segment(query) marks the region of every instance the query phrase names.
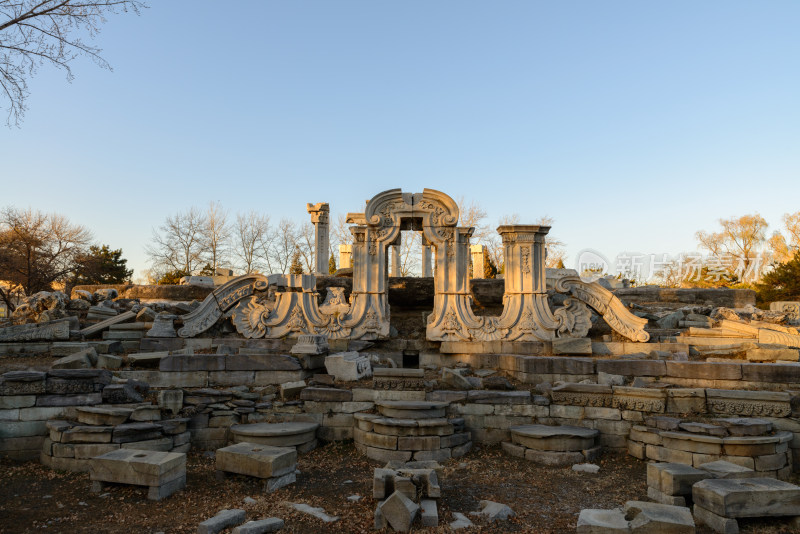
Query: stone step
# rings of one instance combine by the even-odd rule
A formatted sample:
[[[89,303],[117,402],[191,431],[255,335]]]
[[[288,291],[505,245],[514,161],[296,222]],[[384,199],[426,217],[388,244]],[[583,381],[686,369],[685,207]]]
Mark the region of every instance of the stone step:
[[[304,422],[286,422],[282,423],[261,423],[234,425],[229,428],[233,443],[247,442],[256,444],[269,445],[277,447],[296,447],[314,441],[319,424]]]
[[[454,427],[448,420],[443,418],[421,419],[417,420],[409,419],[401,419],[382,417],[372,419],[373,431],[376,433],[385,435],[406,436],[442,436],[454,434]]]
[[[86,407],[77,407],[76,409],[78,422],[89,425],[111,425],[113,426],[124,423],[130,416],[135,409],[116,407],[100,407],[88,406]]]
[[[386,417],[400,419],[424,419],[441,418],[445,416],[445,411],[450,402],[418,401],[401,401],[377,401],[376,404],[379,412]]]
[[[546,451],[580,451],[593,448],[599,434],[599,430],[572,426],[553,426],[535,424],[510,427],[512,442],[530,449]]]

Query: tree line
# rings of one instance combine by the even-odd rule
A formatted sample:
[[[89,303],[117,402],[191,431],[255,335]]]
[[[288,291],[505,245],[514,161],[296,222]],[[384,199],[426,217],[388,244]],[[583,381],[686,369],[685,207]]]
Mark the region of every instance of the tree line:
[[[10,310],[14,310],[20,298],[42,291],[62,289],[68,292],[74,285],[89,284],[112,284],[129,282],[134,271],[127,269],[127,261],[122,258],[122,250],[95,243],[91,232],[83,226],[71,223],[64,215],[5,207],[0,212],[0,299]]]

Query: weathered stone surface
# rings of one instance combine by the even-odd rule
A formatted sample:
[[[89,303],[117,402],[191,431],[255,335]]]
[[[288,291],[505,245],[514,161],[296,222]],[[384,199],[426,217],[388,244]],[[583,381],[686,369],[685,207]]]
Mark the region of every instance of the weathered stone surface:
[[[731,436],[758,436],[766,434],[771,431],[773,426],[771,422],[767,420],[758,418],[750,418],[743,417],[739,418],[728,418],[718,419],[715,421],[725,427]]]
[[[791,413],[790,394],[783,392],[731,390],[707,389],[706,393],[708,412],[716,414],[761,417],[786,417]]]
[[[528,425],[510,427],[512,441],[531,449],[547,451],[579,451],[592,448],[595,444],[595,440],[599,434],[597,430],[580,427],[566,426]]]
[[[445,416],[445,409],[449,403],[445,402],[411,401],[377,401],[376,404],[380,413],[387,417],[401,419],[413,419],[440,418]]]
[[[592,355],[592,348],[591,339],[587,338],[557,338],[552,341],[552,350],[555,355],[565,354]]]
[[[155,439],[160,438],[162,434],[160,425],[147,422],[138,422],[136,423],[129,423],[118,425],[113,428],[112,442],[117,443],[125,443]]]
[[[626,517],[630,520],[631,534],[643,533],[675,534],[695,534],[695,524],[689,508],[640,501],[628,501],[624,509]]]
[[[99,404],[103,401],[101,393],[88,393],[86,394],[67,394],[45,395],[41,395],[37,397],[36,405],[40,407],[55,406],[70,406],[93,405]]]
[[[738,523],[736,519],[722,517],[695,504],[693,510],[694,517],[698,524],[709,526],[715,532],[722,534],[739,534]]]
[[[260,423],[230,426],[230,432],[234,442],[246,442],[281,447],[298,446],[314,440],[316,430],[319,425],[315,423],[299,422],[287,422],[283,423]]]
[[[334,376],[336,380],[347,381],[356,381],[363,378],[372,376],[372,368],[369,358],[354,351],[339,353],[327,356],[323,362],[328,373]]]
[[[68,340],[69,338],[71,320],[66,318],[40,323],[34,323],[11,326],[0,328],[0,342],[30,341]]]
[[[100,368],[107,369],[118,369],[122,367],[123,361],[122,357],[114,355],[108,354],[98,354],[97,366]]]
[[[420,507],[399,491],[396,491],[379,505],[384,518],[393,529],[398,532],[409,532],[412,524],[418,514]]]
[[[304,400],[326,402],[344,402],[352,400],[352,393],[350,390],[329,388],[311,387],[305,387],[300,394],[300,399]]]
[[[176,480],[182,480],[185,485],[185,474],[186,454],[177,453],[128,449],[121,448],[94,458],[90,460],[90,479],[94,481],[100,481],[148,486],[158,488]]]
[[[107,386],[103,389],[102,396],[104,401],[110,404],[115,404],[138,403],[143,401],[142,395],[136,391],[132,384],[112,384]]]
[[[691,467],[692,466],[676,463],[650,463],[647,467],[647,480],[648,486],[653,487],[665,494],[670,496],[679,495],[691,495],[691,489],[694,483],[707,478],[711,476],[709,472]]]
[[[291,507],[300,512],[308,514],[327,523],[338,521],[339,517],[330,515],[326,513],[324,509],[320,507],[312,507],[306,504],[302,503],[290,503]]]
[[[297,359],[290,356],[277,354],[240,354],[228,355],[225,358],[225,369],[231,371],[245,370],[264,371],[299,371],[303,369]]]
[[[486,500],[481,500],[479,504],[481,509],[478,513],[487,518],[489,522],[504,521],[516,515],[512,509],[508,505]]]
[[[630,534],[629,524],[625,517],[625,514],[619,509],[603,510],[605,509],[582,509],[578,519],[576,532],[579,534]]]
[[[444,367],[441,371],[441,383],[455,390],[470,390],[474,388],[468,379],[463,376],[460,372]]]
[[[432,499],[420,499],[420,518],[423,527],[437,527],[439,522],[438,510],[436,500]]]
[[[613,375],[634,376],[662,376],[666,375],[666,363],[662,360],[598,360],[596,363],[597,371]]]
[[[174,326],[174,321],[178,316],[164,312],[160,312],[153,320],[153,326],[147,333],[147,337],[154,338],[174,338],[178,336]]]
[[[683,378],[705,379],[710,380],[738,380],[742,379],[742,365],[737,363],[695,362],[686,362],[666,361],[667,376]]]
[[[162,410],[176,414],[180,411],[183,405],[183,390],[162,390],[158,392],[158,405]]]
[[[760,475],[752,469],[745,467],[723,460],[718,460],[711,462],[705,463],[698,465],[698,469],[708,472],[712,478],[722,479],[751,478],[759,477]]]
[[[281,518],[269,518],[251,521],[234,528],[231,534],[263,534],[277,531],[283,528],[284,522]]]
[[[239,509],[221,510],[216,516],[204,521],[198,525],[197,534],[217,534],[225,529],[239,525],[244,522],[246,518],[246,514],[245,510]]]
[[[110,425],[112,426],[124,423],[133,412],[133,409],[127,408],[88,407],[80,407],[76,409],[78,423],[90,425]]]
[[[278,477],[295,470],[297,459],[297,451],[292,447],[276,447],[245,442],[241,442],[216,451],[216,470],[247,475],[262,478]]]
[[[728,518],[781,516],[785,515],[796,516],[800,510],[800,487],[781,481],[770,478],[750,478],[748,479],[709,479],[699,482],[693,486],[693,499],[695,504],[720,516]]]

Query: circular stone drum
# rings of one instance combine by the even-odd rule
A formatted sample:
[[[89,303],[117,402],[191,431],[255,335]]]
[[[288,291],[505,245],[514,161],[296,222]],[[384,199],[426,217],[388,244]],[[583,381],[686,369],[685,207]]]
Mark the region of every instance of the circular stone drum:
[[[306,422],[286,422],[282,423],[261,423],[234,425],[230,427],[231,438],[234,443],[246,442],[279,447],[297,447],[315,440],[318,424]]]

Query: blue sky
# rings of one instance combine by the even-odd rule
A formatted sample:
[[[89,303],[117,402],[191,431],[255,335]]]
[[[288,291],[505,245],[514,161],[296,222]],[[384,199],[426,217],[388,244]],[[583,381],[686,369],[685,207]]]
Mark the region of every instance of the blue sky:
[[[112,16],[96,41],[115,72],[103,71],[84,58],[73,63],[76,80],[68,84],[62,72],[44,67],[30,83],[29,110],[20,129],[0,127],[0,204],[61,212],[92,229],[98,241],[121,249],[137,272],[147,267],[144,251],[152,230],[168,215],[215,199],[232,212],[257,209],[277,220],[284,216],[306,221],[305,202],[328,201],[334,214],[358,210],[366,199],[389,187],[420,192],[425,186],[481,203],[494,223],[500,216],[518,212],[525,223],[547,214],[556,220],[551,233],[566,242],[571,262],[579,250],[590,247],[612,257],[623,251],[678,253],[696,249],[695,231],[715,229],[717,219],[758,211],[778,230],[783,213],[800,211],[800,2],[657,2],[271,1],[152,0],[142,15]]]

